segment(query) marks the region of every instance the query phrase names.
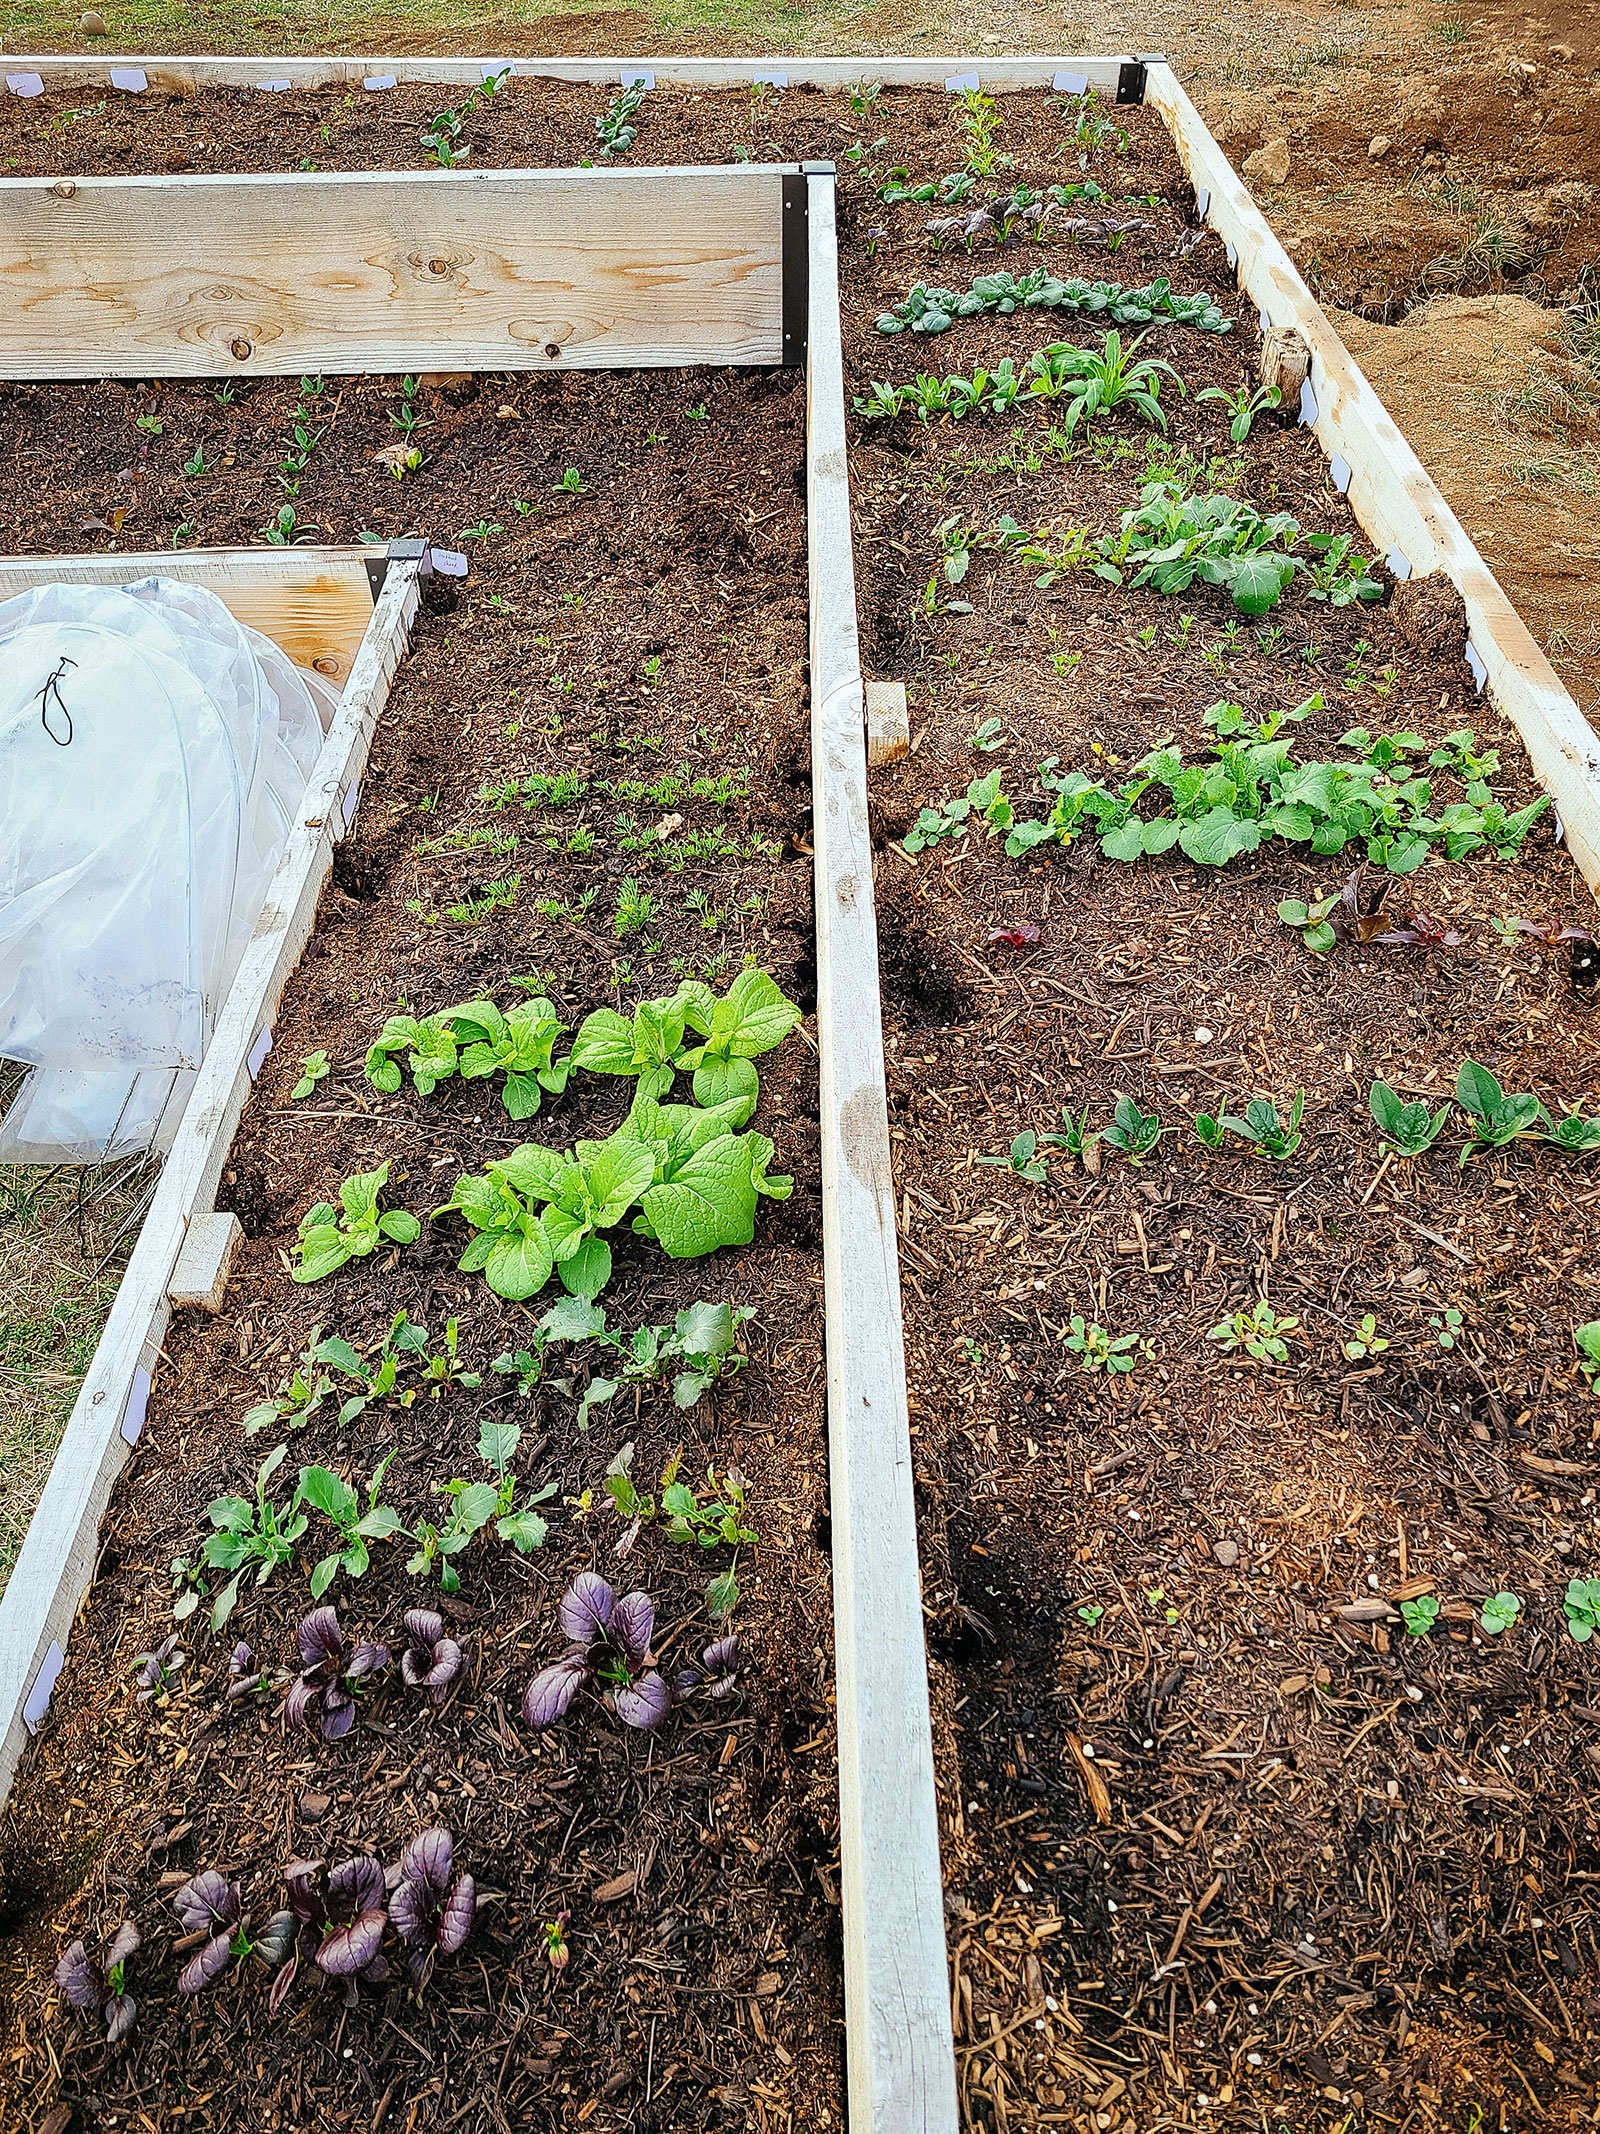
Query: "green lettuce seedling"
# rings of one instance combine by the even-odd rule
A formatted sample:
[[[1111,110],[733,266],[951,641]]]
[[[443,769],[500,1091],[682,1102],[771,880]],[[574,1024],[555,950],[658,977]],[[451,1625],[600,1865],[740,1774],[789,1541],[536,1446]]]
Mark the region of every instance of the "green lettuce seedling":
[[[349,1177],[339,1187],[340,1210],[325,1202],[314,1205],[300,1222],[298,1248],[301,1264],[291,1272],[296,1283],[311,1283],[334,1273],[350,1259],[369,1256],[384,1239],[403,1245],[414,1243],[420,1232],[419,1218],[404,1210],[379,1211],[379,1198],[390,1172],[387,1160],[374,1171]]]

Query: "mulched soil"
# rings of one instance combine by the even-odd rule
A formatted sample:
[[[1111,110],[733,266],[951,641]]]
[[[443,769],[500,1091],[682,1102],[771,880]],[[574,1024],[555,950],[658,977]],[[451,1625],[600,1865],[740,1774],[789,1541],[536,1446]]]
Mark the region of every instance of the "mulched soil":
[[[1178,364],[1170,438],[1116,418],[1091,447],[1049,439],[1050,406],[1007,423],[860,425],[854,445],[859,587],[867,670],[908,684],[913,753],[876,777],[877,875],[906,1305],[963,2096],[969,2125],[1155,2127],[1587,2125],[1599,2013],[1592,1663],[1565,1635],[1560,1594],[1593,1568],[1594,1413],[1569,1329],[1598,1313],[1586,1166],[1533,1148],[1461,1168],[1449,1134],[1432,1156],[1382,1169],[1364,1102],[1373,1075],[1441,1101],[1469,1052],[1555,1108],[1596,1094],[1593,1020],[1558,953],[1497,942],[1491,915],[1579,921],[1592,909],[1546,815],[1516,859],[1428,867],[1402,890],[1459,928],[1451,954],[1380,949],[1314,961],[1276,920],[1276,903],[1333,888],[1348,864],[1267,849],[1219,875],[1177,855],[1121,868],[1092,841],[1013,863],[977,836],[912,859],[893,841],[972,776],[999,765],[1020,813],[1042,812],[1033,766],[1047,755],[1098,775],[1170,737],[1204,747],[1217,697],[1258,716],[1318,689],[1329,708],[1293,730],[1301,757],[1334,753],[1347,725],[1420,729],[1432,741],[1465,723],[1500,751],[1508,801],[1533,797],[1520,744],[1481,698],[1427,596],[1331,612],[1292,591],[1262,637],[1203,587],[1179,601],[991,555],[946,607],[935,527],[956,513],[1103,529],[1163,465],[1340,531],[1353,524],[1305,436],[1268,418],[1237,451],[1199,387],[1248,376],[1257,336],[1215,240],[1172,257],[1192,204],[1159,123],[1118,113],[1130,133],[1093,173],[1116,195],[1158,193],[1116,260],[1056,236],[1040,250],[929,255],[928,212],[841,178],[847,351],[857,389],[919,369],[972,367],[1089,327],[1056,314],[963,322],[937,343],[879,336],[872,317],[913,282],[1044,260],[1056,271],[1208,289],[1241,321],[1223,340],[1162,327],[1150,347]],[[690,759],[704,724],[755,791],[729,824],[780,845],[737,885],[772,894],[738,933],[808,1009],[801,521],[795,379],[485,380],[428,391],[427,461],[399,490],[369,454],[393,436],[394,381],[326,381],[340,410],[302,485],[307,520],[337,539],[483,521],[472,579],[455,613],[431,612],[381,730],[354,837],[293,989],[226,1190],[252,1233],[228,1320],[174,1331],[176,1368],[119,1497],[104,1576],[75,1646],[8,1842],[17,2006],[37,2011],[60,1939],[133,1899],[148,1933],[168,1872],[224,1857],[264,1880],[287,1845],[296,1786],[351,1795],[322,1826],[387,1851],[449,1772],[450,1818],[507,1896],[431,2000],[344,2064],[350,2124],[783,2124],[785,2111],[836,2111],[813,1097],[795,1039],[763,1079],[779,1155],[800,1178],[756,1246],[714,1287],[756,1303],[755,1361],[696,1452],[736,1459],[754,1479],[765,1544],[748,1581],[749,1701],[735,1721],[649,1748],[603,1726],[546,1737],[537,1757],[515,1721],[515,1692],[550,1643],[551,1602],[565,1572],[609,1544],[560,1519],[528,1563],[497,1566],[469,1594],[485,1627],[471,1687],[437,1729],[396,1707],[400,1737],[290,1761],[270,1726],[126,1718],[119,1667],[160,1628],[163,1566],[254,1454],[225,1427],[309,1317],[274,1272],[277,1251],[309,1198],[381,1150],[419,1181],[519,1137],[452,1088],[376,1104],[352,1069],[396,990],[430,1000],[555,963],[574,1017],[608,995],[614,856],[540,858],[537,895],[600,885],[586,940],[543,924],[529,896],[474,929],[424,923],[447,902],[412,850],[418,836],[507,821],[472,801],[480,782],[568,762],[615,779],[617,736],[662,732],[661,765]],[[296,395],[259,384],[227,408],[192,388],[19,388],[1,407],[0,500],[22,546],[77,547],[132,492],[138,545],[249,537],[278,505],[274,460]],[[420,162],[416,92],[111,100],[72,121],[64,97],[5,112],[0,154],[31,170],[324,167]],[[636,160],[841,155],[936,178],[961,160],[946,99],[887,91],[864,119],[821,95],[652,97]],[[119,2095],[197,2073],[229,2033],[220,2001],[178,2024],[155,2017],[124,2073],[80,2045],[66,2089],[19,2027],[12,2065],[36,2125],[58,2094]],[[508,1317],[454,1273],[442,1239],[342,1279],[369,1333],[403,1300],[433,1322],[458,1311],[473,1363],[500,1347]],[[1143,1169],[1055,1159],[1045,1186],[977,1163],[1119,1092],[1167,1125]],[[577,161],[603,96],[519,82],[470,126],[475,162]],[[245,2101],[326,2110],[347,2030],[323,2003],[271,2036],[254,2014]],[[1198,1146],[1193,1112],[1307,1090],[1306,1142],[1283,1166]],[[1267,1298],[1300,1321],[1287,1368],[1235,1364],[1204,1338],[1234,1310]],[[571,1492],[596,1480],[618,1432],[573,1434],[549,1396],[529,1470]],[[1043,99],[1008,99],[1005,175],[1034,183],[1075,175]],[[365,1116],[311,1126],[278,1120],[293,1070],[279,1063],[326,1044],[346,1066],[338,1106]],[[1153,1344],[1115,1383],[1087,1374],[1062,1346],[1073,1312]],[[618,1320],[660,1316],[706,1286],[631,1259],[616,1290]],[[441,1423],[452,1459],[475,1440],[475,1407],[457,1391],[408,1435],[409,1484],[442,1470],[420,1455]],[[572,1970],[553,1984],[526,1931],[586,1890]],[[252,1759],[239,1802],[162,1761],[182,1746]],[[511,1875],[503,1840],[556,1799],[583,1819]],[[1372,1616],[1374,1602],[1435,1593],[1441,1625],[1427,1639]],[[694,1938],[670,1998],[640,1952],[679,1921]],[[404,1582],[376,1570],[349,1612],[382,1630]],[[195,444],[215,436],[233,464],[214,484],[185,477]],[[1510,1586],[1522,1619],[1485,1639],[1473,1610]],[[1365,1313],[1392,1346],[1352,1362],[1341,1348]],[[638,1470],[677,1440],[646,1403]],[[682,1814],[642,1777],[682,1757]],[[670,708],[642,702],[642,658],[661,655]],[[1040,928],[1032,950],[988,946],[997,924]],[[593,1902],[595,1887],[644,1861],[625,1899]],[[1428,1319],[1458,1309],[1461,1340],[1439,1349]],[[662,952],[692,955],[697,927],[674,922]],[[586,570],[595,586],[575,615],[558,596]],[[987,717],[1005,746],[979,755],[966,737]],[[252,1604],[287,1642],[274,1587]],[[549,499],[577,463],[587,501]]]

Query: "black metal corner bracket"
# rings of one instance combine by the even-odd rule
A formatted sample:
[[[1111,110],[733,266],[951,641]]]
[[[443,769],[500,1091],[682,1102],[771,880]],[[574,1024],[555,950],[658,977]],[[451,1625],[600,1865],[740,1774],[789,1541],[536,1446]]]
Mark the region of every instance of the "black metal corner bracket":
[[[381,546],[373,546],[364,559],[374,604],[382,592],[391,561],[404,560],[418,561],[421,566],[420,575],[424,577],[432,575],[431,551],[427,542],[419,538],[392,539]]]
[[[834,165],[805,165],[800,172],[782,177],[782,361],[786,368],[803,364],[807,355],[809,294],[809,172],[832,176]]]
[[[1144,59],[1134,58],[1120,62],[1116,99],[1117,105],[1143,105],[1147,78],[1147,69]]]

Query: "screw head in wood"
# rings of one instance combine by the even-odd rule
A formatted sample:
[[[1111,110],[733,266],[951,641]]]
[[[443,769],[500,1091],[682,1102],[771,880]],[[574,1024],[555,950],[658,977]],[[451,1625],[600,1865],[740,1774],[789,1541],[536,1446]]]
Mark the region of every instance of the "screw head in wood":
[[[231,343],[231,352],[235,358],[241,361],[248,359],[252,352],[251,342],[242,337],[234,339]]]
[[[63,199],[70,199],[75,196],[77,189],[76,181],[70,178],[61,178],[52,183],[51,190],[54,195]]]

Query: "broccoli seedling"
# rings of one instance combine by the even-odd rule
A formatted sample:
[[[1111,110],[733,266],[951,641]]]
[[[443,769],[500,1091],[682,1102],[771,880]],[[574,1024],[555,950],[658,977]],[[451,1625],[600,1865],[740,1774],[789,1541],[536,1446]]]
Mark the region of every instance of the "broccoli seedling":
[[[1368,1313],[1364,1315],[1354,1336],[1344,1342],[1343,1352],[1347,1359],[1354,1361],[1379,1354],[1391,1345],[1388,1340],[1377,1335],[1375,1314]]]
[[[1256,1361],[1286,1364],[1289,1360],[1287,1337],[1300,1330],[1300,1322],[1294,1316],[1277,1316],[1264,1299],[1249,1310],[1241,1310],[1211,1329],[1207,1336],[1229,1354],[1242,1350]]]

